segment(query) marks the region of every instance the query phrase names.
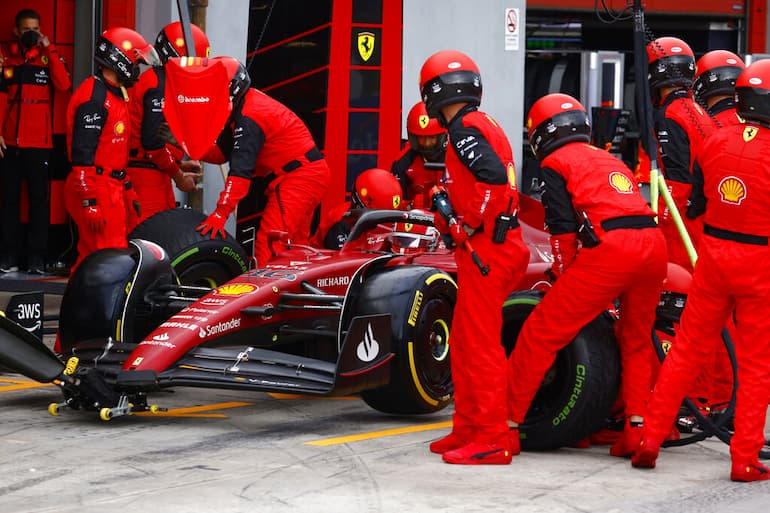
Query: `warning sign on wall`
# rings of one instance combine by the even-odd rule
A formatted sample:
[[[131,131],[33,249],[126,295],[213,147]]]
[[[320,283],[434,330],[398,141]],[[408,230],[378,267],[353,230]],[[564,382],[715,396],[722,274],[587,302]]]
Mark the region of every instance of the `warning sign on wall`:
[[[505,8],[505,51],[515,51],[519,50],[520,19],[519,14],[520,10],[517,8]]]

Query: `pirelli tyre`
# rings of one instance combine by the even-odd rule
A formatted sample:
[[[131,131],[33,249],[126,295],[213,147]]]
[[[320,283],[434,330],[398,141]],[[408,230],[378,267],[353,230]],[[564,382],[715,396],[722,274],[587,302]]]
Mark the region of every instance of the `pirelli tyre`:
[[[374,409],[387,413],[398,414],[418,414],[435,412],[447,406],[453,397],[449,352],[450,334],[453,309],[456,301],[457,285],[448,274],[433,268],[417,266],[406,266],[385,269],[369,278],[357,301],[356,315],[362,315],[386,312],[391,313],[391,346],[395,356],[391,363],[390,384],[361,393],[363,400]]]
[[[229,234],[225,239],[220,238],[212,239],[208,236],[202,236],[195,228],[207,217],[201,212],[184,208],[176,208],[155,214],[138,225],[129,235],[128,239],[137,238],[157,243],[169,253],[172,266],[179,277],[181,284],[194,285],[213,288],[224,283],[248,270],[248,258],[242,246]]]
[[[574,340],[558,353],[555,363],[547,373],[520,429],[522,450],[548,450],[571,445],[596,431],[607,417],[616,397],[620,380],[620,358],[614,335],[612,318],[606,312],[583,328]],[[542,294],[535,291],[514,292],[506,302],[503,309],[504,323],[502,340],[508,354],[512,351],[522,324],[542,298]]]

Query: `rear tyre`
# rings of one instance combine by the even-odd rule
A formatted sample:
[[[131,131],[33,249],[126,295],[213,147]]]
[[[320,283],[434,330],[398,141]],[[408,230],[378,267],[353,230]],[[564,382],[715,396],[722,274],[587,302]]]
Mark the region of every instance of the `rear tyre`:
[[[523,450],[548,450],[571,445],[596,431],[607,417],[615,400],[620,380],[620,358],[613,330],[613,322],[609,314],[602,314],[582,329],[574,340],[559,352],[553,366],[549,369],[520,429],[521,445]],[[505,303],[503,312],[504,320],[502,339],[508,355],[512,351],[523,323],[542,298],[542,294],[534,291],[525,291],[512,294]]]
[[[170,256],[171,263],[182,284],[214,288],[232,279],[248,270],[248,258],[242,246],[229,234],[226,239],[218,238],[214,239],[200,234],[195,228],[207,217],[202,213],[191,209],[177,208],[160,212],[150,217],[137,226],[129,235],[128,239],[137,238],[152,241],[163,247]]]
[[[386,413],[401,414],[418,414],[435,412],[442,409],[451,401],[453,392],[450,367],[449,344],[452,314],[456,298],[457,286],[450,276],[439,270],[427,267],[398,267],[387,269],[370,277],[357,301],[356,315],[363,315],[390,312],[392,333],[391,346],[395,356],[391,364],[390,384],[362,392],[362,398],[372,408]]]

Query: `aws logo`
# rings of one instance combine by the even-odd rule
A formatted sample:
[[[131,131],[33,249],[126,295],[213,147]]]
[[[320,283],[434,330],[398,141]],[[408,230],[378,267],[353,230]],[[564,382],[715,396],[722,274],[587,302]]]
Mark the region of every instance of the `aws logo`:
[[[239,283],[235,284],[229,284],[218,288],[215,293],[218,295],[239,296],[257,291],[259,287],[253,284]]]
[[[633,192],[633,185],[630,179],[624,174],[616,171],[609,174],[609,184],[618,192],[622,194],[629,194]]]

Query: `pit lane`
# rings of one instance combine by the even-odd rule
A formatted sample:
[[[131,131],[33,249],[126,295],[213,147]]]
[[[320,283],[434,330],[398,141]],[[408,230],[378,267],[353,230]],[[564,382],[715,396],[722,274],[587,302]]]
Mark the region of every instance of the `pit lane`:
[[[285,394],[239,393],[227,390],[180,388],[151,396],[151,401],[168,410],[156,415],[142,414],[102,421],[96,412],[62,410],[56,418],[47,413],[48,404],[62,400],[55,386],[37,384],[22,376],[0,371],[0,510],[4,513],[47,512],[101,512],[114,508],[123,512],[320,512],[505,511],[528,512],[765,512],[770,498],[770,482],[747,484],[730,483],[728,447],[713,438],[694,445],[663,450],[657,469],[650,471],[633,470],[627,460],[609,457],[607,446],[522,454],[509,466],[468,467],[447,465],[428,451],[428,442],[449,432],[451,409],[427,416],[388,416],[373,410],[356,397],[325,399]],[[57,308],[55,300],[46,302],[46,310]],[[0,306],[7,300],[0,294]]]

